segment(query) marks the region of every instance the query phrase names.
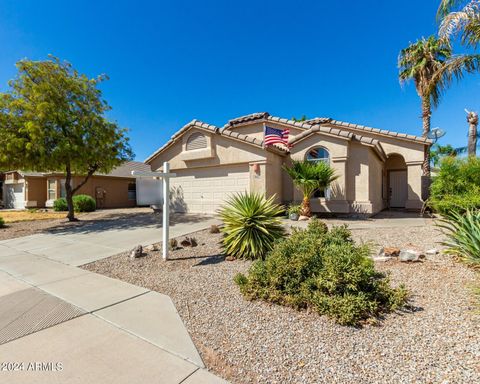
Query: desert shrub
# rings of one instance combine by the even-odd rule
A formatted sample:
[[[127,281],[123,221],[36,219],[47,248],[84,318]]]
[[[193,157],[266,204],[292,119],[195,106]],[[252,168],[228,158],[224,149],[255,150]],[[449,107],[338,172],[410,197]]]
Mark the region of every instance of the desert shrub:
[[[273,247],[275,241],[283,237],[285,232],[279,215],[283,212],[283,207],[274,203],[274,196],[267,199],[261,195],[253,193],[244,193],[235,195],[228,200],[225,206],[223,206],[219,213],[224,225],[221,230],[224,235],[222,243],[225,254],[237,258],[256,259],[263,258]]]
[[[476,266],[480,265],[480,210],[467,210],[465,213],[451,212],[439,225],[443,230],[447,237],[447,239],[443,244],[447,246],[447,252],[459,256],[468,263]]]
[[[1,216],[0,219],[0,228],[3,228],[5,226],[5,222],[3,218]]]
[[[96,210],[96,202],[91,196],[87,195],[77,195],[73,197],[73,199],[74,211],[79,212],[92,212]]]
[[[177,249],[178,247],[178,242],[175,238],[169,240],[169,249],[173,251]]]
[[[438,175],[434,178],[430,190],[429,206],[443,215],[448,215],[452,212],[464,213],[468,210],[476,209],[480,209],[480,159],[472,157],[465,159],[447,157],[442,160]]]
[[[311,308],[322,314],[330,316],[342,325],[358,325],[365,320],[374,319],[382,314],[396,309],[404,305],[407,299],[407,292],[404,287],[392,288],[386,275],[375,271],[373,261],[369,256],[370,250],[368,245],[357,245],[352,241],[350,233],[346,227],[337,227],[329,231],[321,231],[318,222],[313,221],[306,230],[295,229],[290,237],[275,244],[274,248],[265,259],[254,262],[246,275],[240,273],[234,278],[243,295],[250,300],[261,299],[274,303],[293,307],[298,309]]]
[[[220,233],[220,229],[217,225],[213,224],[214,225],[211,225],[210,229],[210,233],[213,234]]]
[[[287,213],[290,214],[300,214],[301,210],[302,209],[300,204],[290,204],[287,209]]]
[[[54,201],[53,207],[54,211],[59,211],[59,212],[63,211],[67,211],[68,209],[67,203],[65,198],[59,198]]]
[[[308,224],[308,229],[309,233],[316,235],[321,236],[328,232],[328,228],[325,222],[322,221],[316,218],[311,218]]]

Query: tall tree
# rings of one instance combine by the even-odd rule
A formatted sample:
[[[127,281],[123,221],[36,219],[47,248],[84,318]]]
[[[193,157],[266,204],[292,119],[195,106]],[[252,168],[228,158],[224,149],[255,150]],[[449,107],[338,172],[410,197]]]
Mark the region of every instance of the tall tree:
[[[413,80],[418,94],[421,99],[422,117],[423,125],[422,136],[427,137],[430,131],[432,107],[437,107],[440,101],[441,95],[448,83],[444,78],[435,76],[442,66],[452,55],[451,47],[448,43],[433,36],[426,38],[422,38],[401,51],[398,60],[400,82],[403,83]],[[426,149],[424,158],[423,169],[423,173],[426,177],[430,175],[430,161],[429,150]]]
[[[106,75],[90,78],[74,69],[72,65],[50,55],[48,60],[42,61],[21,60],[17,63],[18,75],[9,82],[10,90],[6,93],[0,93],[0,167],[12,169],[24,169],[43,172],[64,172],[66,177],[65,187],[68,210],[67,218],[71,221],[75,220],[73,205],[73,196],[88,180],[96,172],[107,173],[117,166],[134,157],[124,129],[119,128],[117,124],[108,120],[104,114],[112,108],[102,98],[102,94],[98,87],[101,82],[107,79]],[[82,176],[81,181],[73,187],[71,179],[75,176]]]
[[[449,39],[460,35],[461,43],[466,46],[476,48],[480,40],[480,1],[476,0],[442,0],[437,13],[437,17],[441,22],[439,32],[440,37]]]

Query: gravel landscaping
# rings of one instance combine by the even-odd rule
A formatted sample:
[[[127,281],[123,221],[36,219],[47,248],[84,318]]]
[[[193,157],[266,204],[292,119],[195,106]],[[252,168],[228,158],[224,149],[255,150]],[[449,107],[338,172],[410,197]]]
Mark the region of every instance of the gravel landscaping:
[[[162,261],[161,252],[151,251],[144,257],[132,260],[125,253],[87,265],[83,268],[154,290],[171,296],[208,368],[234,383],[467,383],[480,382],[480,321],[470,287],[477,281],[473,271],[445,256],[437,256],[419,263],[401,263],[396,260],[376,263],[377,269],[390,272],[393,285],[404,283],[412,293],[411,310],[388,315],[377,326],[369,325],[359,328],[343,327],[324,317],[262,302],[249,302],[244,300],[232,280],[235,273],[247,271],[250,261],[225,261],[218,244],[222,235],[202,231],[194,234],[199,246],[173,251],[168,262]],[[376,250],[383,246],[409,247],[427,249],[438,246],[441,236],[432,224],[421,227],[416,227],[352,230],[356,241],[374,241]]]

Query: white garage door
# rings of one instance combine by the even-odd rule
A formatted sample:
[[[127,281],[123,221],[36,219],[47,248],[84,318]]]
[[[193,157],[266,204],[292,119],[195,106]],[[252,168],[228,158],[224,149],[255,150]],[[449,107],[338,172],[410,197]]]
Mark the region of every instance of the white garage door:
[[[237,166],[219,167],[192,169],[179,171],[175,170],[177,177],[171,179],[171,191],[172,209],[176,212],[206,213],[210,214],[215,213],[229,196],[235,193],[244,192],[249,190],[249,173],[248,164]]]
[[[5,185],[5,204],[6,208],[13,209],[21,209],[25,208],[24,185],[25,184],[11,184],[9,185]]]

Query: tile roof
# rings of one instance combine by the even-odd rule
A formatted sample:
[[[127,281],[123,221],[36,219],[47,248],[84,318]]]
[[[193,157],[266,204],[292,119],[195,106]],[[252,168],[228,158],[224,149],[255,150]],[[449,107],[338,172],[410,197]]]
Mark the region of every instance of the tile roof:
[[[271,115],[267,112],[261,112],[257,113],[254,113],[246,115],[233,119],[229,120],[226,126],[232,126],[247,122],[253,121],[256,120],[265,119],[269,117]]]
[[[133,177],[131,173],[132,171],[149,172],[151,171],[151,166],[142,162],[133,161],[129,161],[113,169],[110,173],[106,174],[101,174],[102,176],[117,177]]]

